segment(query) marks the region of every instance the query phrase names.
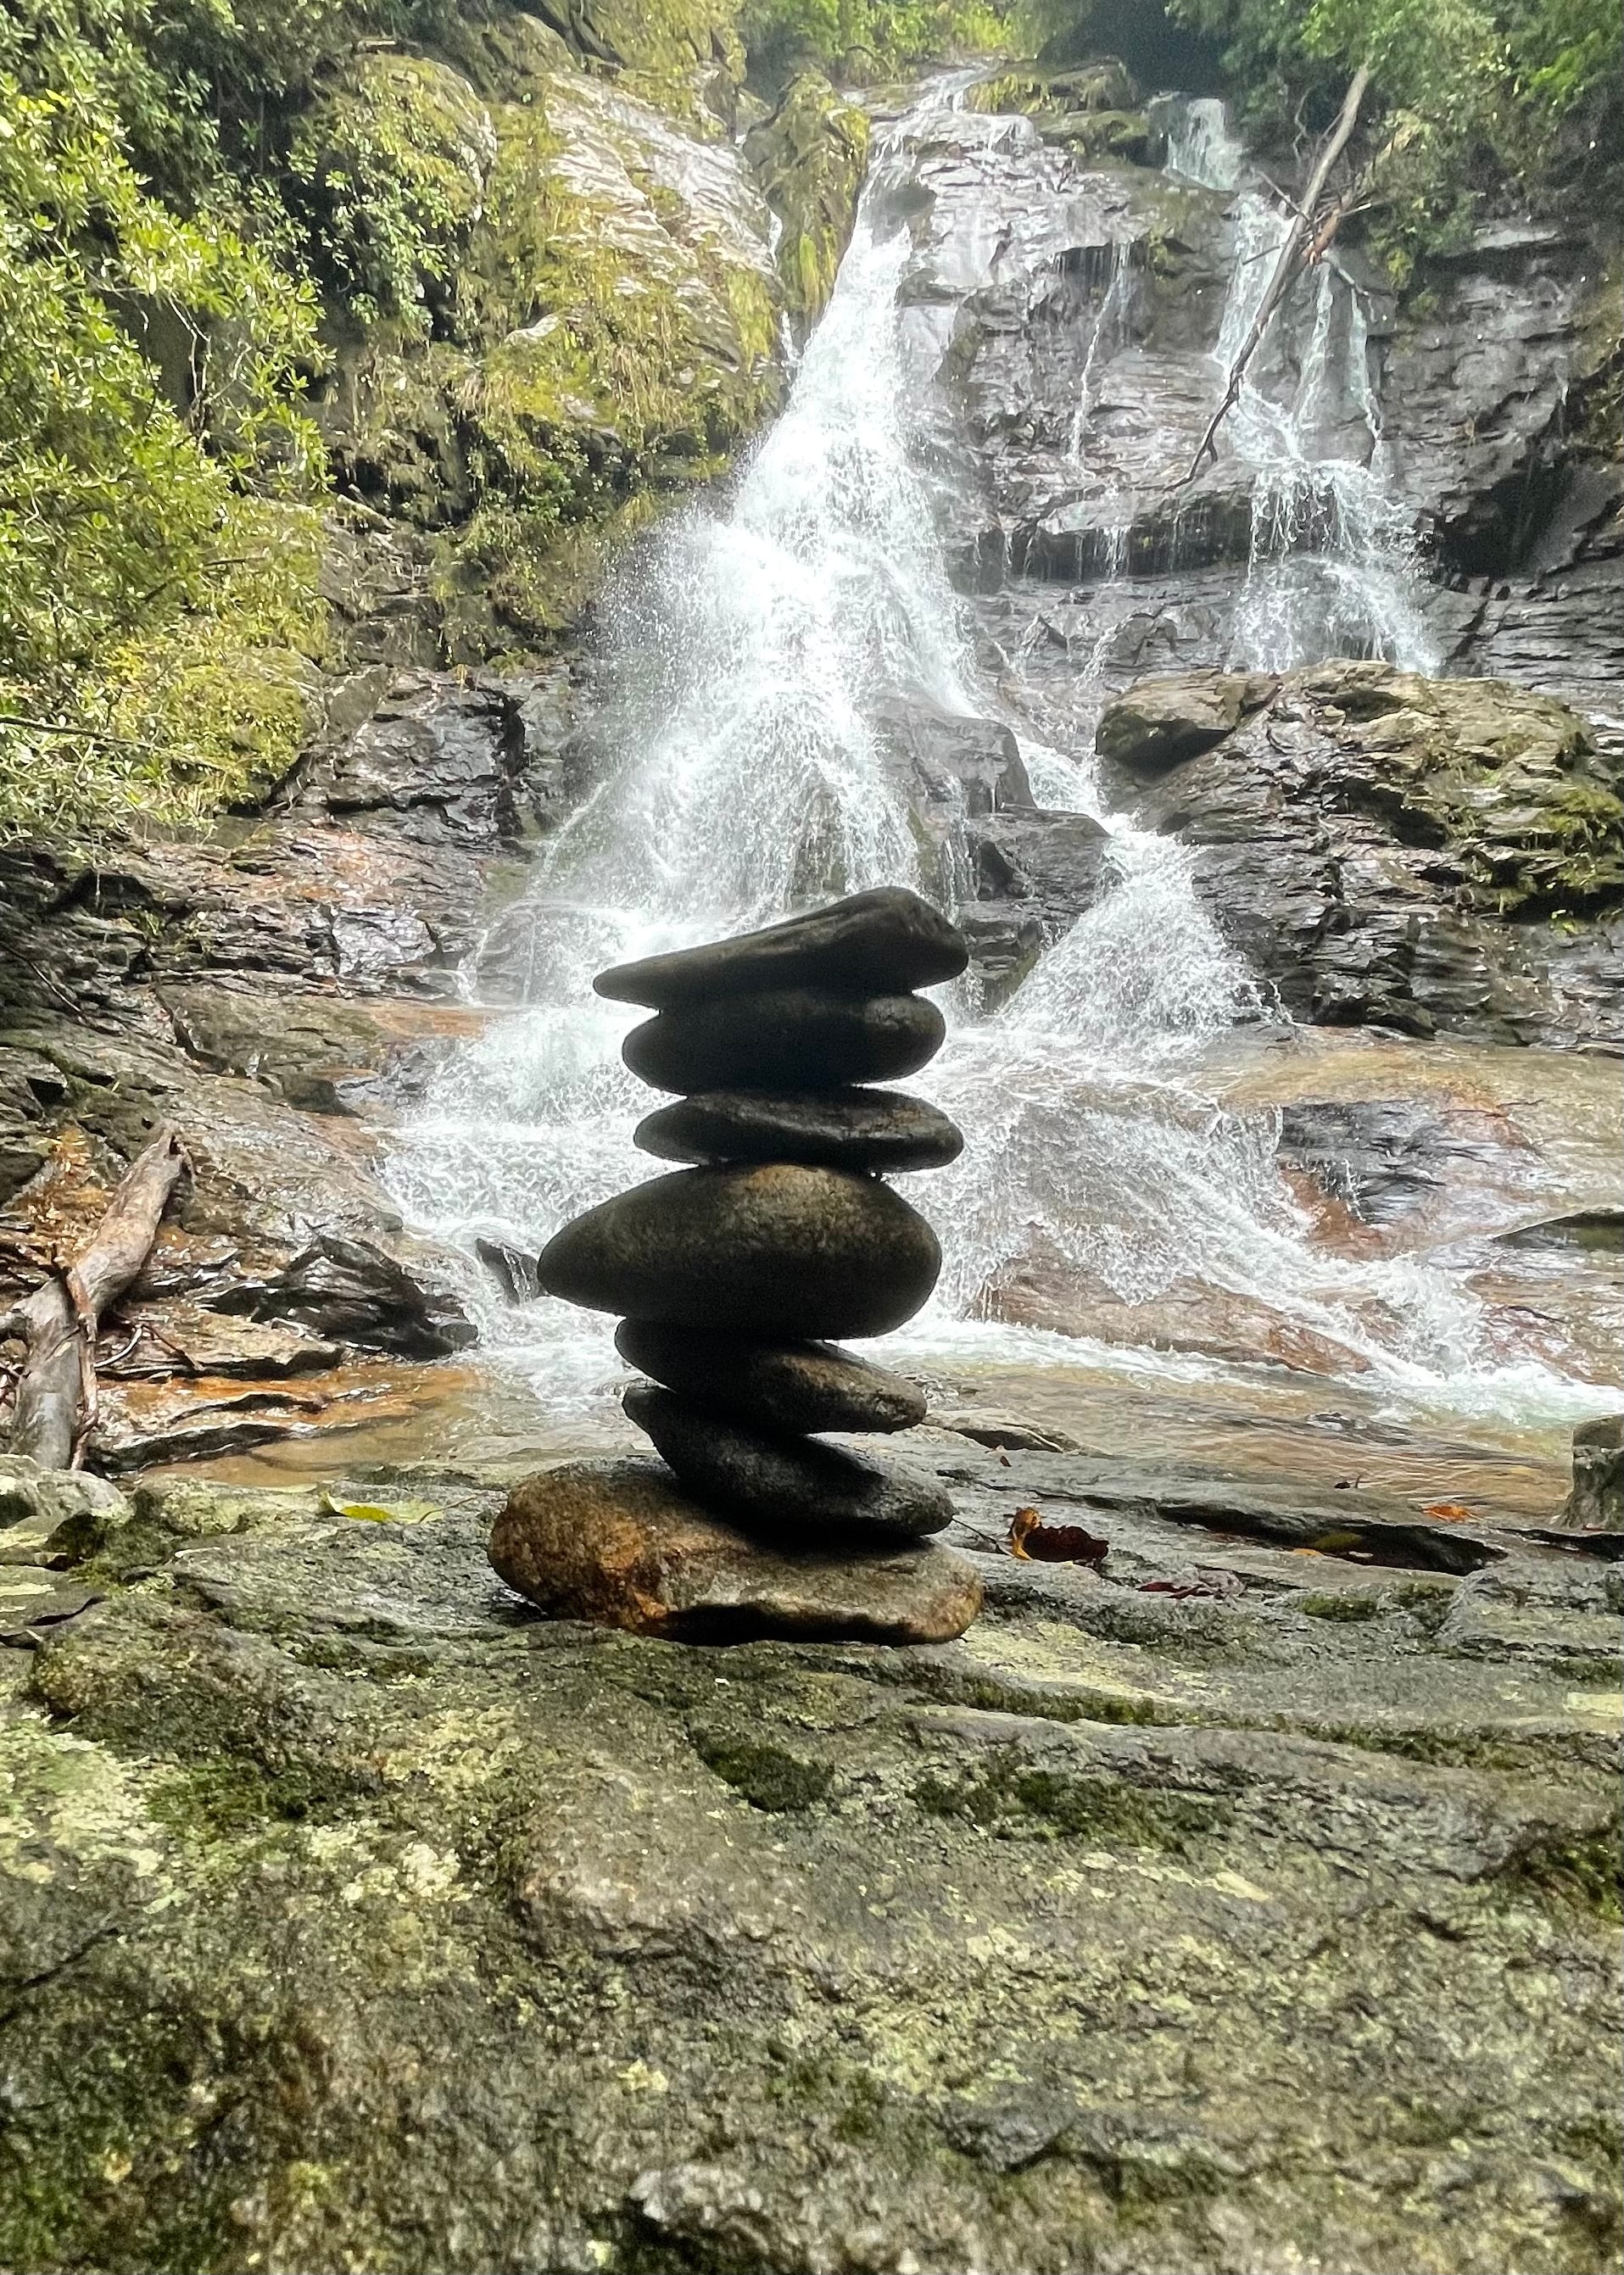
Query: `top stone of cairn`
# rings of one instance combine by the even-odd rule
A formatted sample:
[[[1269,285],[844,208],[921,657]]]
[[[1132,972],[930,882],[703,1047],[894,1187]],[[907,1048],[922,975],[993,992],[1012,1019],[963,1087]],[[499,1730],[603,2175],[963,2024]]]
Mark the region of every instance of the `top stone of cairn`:
[[[808,914],[734,938],[614,967],[598,975],[593,986],[601,996],[662,1009],[698,999],[810,986],[842,994],[889,994],[950,980],[964,970],[969,957],[963,935],[941,913],[909,888],[883,888],[848,897]]]

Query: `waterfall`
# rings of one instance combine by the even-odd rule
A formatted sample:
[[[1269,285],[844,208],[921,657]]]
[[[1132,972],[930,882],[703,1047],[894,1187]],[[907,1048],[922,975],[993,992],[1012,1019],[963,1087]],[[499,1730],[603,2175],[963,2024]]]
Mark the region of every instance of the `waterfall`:
[[[1175,98],[1153,107],[1153,114],[1167,132],[1167,170],[1205,187],[1222,192],[1235,191],[1241,185],[1245,171],[1245,148],[1231,132],[1226,104],[1217,98]]]
[[[1359,288],[1328,258],[1293,289],[1250,366],[1226,426],[1224,440],[1250,473],[1253,503],[1250,559],[1232,636],[1234,660],[1250,668],[1280,670],[1332,655],[1377,655],[1421,671],[1437,670],[1439,660],[1417,605],[1419,578],[1413,530],[1394,488],[1371,371],[1368,321]],[[1235,259],[1215,354],[1215,386],[1221,387],[1250,331],[1291,223],[1288,217],[1260,196],[1246,192],[1236,200]]]
[[[875,718],[882,699],[978,718],[1001,715],[1000,696],[980,681],[909,425],[928,387],[897,305],[911,245],[896,191],[959,83],[948,81],[883,136],[834,296],[800,362],[788,405],[730,490],[676,518],[608,595],[605,611],[612,703],[596,738],[609,757],[598,786],[549,845],[527,894],[496,920],[465,974],[471,999],[521,1003],[449,1068],[428,1109],[401,1133],[389,1174],[414,1222],[466,1244],[481,1233],[533,1251],[563,1220],[662,1168],[630,1145],[650,1096],[621,1065],[618,1045],[636,1013],[593,997],[591,975],[608,963],[745,928],[819,898],[884,881],[916,883],[952,901],[968,890],[963,830],[952,814],[927,843]],[[1447,1274],[1419,1262],[1344,1262],[1314,1249],[1307,1216],[1275,1170],[1273,1117],[1226,1112],[1202,1089],[1201,1050],[1262,1009],[1255,980],[1197,901],[1187,850],[1105,812],[1089,758],[1028,742],[1025,756],[1040,801],[1093,813],[1109,828],[1116,886],[1057,943],[1005,1006],[982,1017],[967,990],[949,1002],[949,1044],[923,1085],[963,1125],[963,1160],[916,1197],[941,1234],[947,1261],[935,1304],[909,1334],[914,1349],[1031,1348],[1031,1334],[983,1318],[991,1278],[1035,1254],[1132,1301],[1194,1281],[1331,1341],[1379,1379],[1491,1405],[1504,1391],[1480,1356],[1478,1305]],[[1288,400],[1266,371],[1237,407],[1235,436],[1263,500],[1243,602],[1272,661],[1295,661],[1311,603],[1297,548],[1310,533],[1320,546],[1315,571],[1353,590],[1371,641],[1402,654],[1402,550],[1380,504],[1379,424],[1351,297],[1321,273]],[[523,1370],[555,1406],[595,1394],[619,1372],[607,1323],[548,1299],[513,1310],[487,1293],[487,1346]],[[1243,195],[1227,340],[1240,336],[1274,218],[1263,200]],[[1230,169],[1221,107],[1190,104],[1181,168]],[[1353,424],[1372,447],[1326,460],[1315,442],[1340,422],[1349,368]],[[1031,140],[966,115],[982,159]],[[1075,442],[1086,449],[1087,368]],[[1051,1359],[1077,1346],[1039,1337]]]

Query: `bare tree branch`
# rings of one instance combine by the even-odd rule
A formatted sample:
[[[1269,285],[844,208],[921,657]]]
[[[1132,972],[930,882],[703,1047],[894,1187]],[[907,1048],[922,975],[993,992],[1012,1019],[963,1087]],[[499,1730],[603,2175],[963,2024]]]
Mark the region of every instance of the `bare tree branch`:
[[[132,1165],[117,1188],[94,1235],[72,1266],[59,1267],[10,1316],[7,1323],[26,1345],[26,1354],[17,1387],[9,1448],[52,1470],[76,1466],[97,1410],[94,1349],[100,1317],[132,1284],[147,1260],[170,1200],[190,1164],[178,1132],[166,1125]]]
[[[1230,368],[1225,392],[1206,428],[1180,488],[1193,480],[1213,451],[1217,430],[1239,397],[1245,370],[1297,270],[1324,256],[1342,218],[1340,202],[1318,237],[1310,238],[1329,176],[1353,133],[1370,78],[1369,67],[1360,66],[1348,87],[1339,118],[1325,142],[1300,203],[1291,200],[1295,217],[1277,258],[1275,268],[1245,338]]]

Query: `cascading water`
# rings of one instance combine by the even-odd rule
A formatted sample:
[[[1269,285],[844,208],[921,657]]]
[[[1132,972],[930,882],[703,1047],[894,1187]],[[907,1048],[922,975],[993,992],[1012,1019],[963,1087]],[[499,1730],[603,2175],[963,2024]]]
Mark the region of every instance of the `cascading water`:
[[[929,382],[910,361],[897,301],[911,246],[893,197],[947,96],[939,90],[884,137],[833,299],[800,364],[789,404],[721,509],[701,505],[672,526],[607,607],[615,700],[600,740],[623,755],[550,845],[531,892],[499,920],[466,975],[474,999],[502,982],[524,1002],[449,1069],[431,1109],[402,1136],[391,1172],[401,1202],[418,1224],[467,1243],[480,1233],[533,1250],[566,1218],[660,1168],[630,1145],[632,1124],[651,1101],[617,1055],[631,1013],[593,997],[591,975],[608,963],[746,927],[819,898],[884,881],[915,883],[952,900],[968,889],[963,833],[951,812],[925,838],[876,717],[882,699],[984,719],[1001,705],[978,677],[906,420]],[[1105,819],[1119,881],[993,1017],[960,998],[929,1087],[969,1134],[963,1159],[921,1199],[942,1234],[947,1261],[936,1304],[910,1334],[913,1345],[1009,1349],[1017,1332],[979,1319],[990,1280],[1026,1256],[1043,1255],[1133,1301],[1190,1281],[1245,1297],[1329,1339],[1394,1383],[1481,1382],[1475,1303],[1444,1274],[1419,1264],[1342,1263],[1313,1249],[1307,1220],[1274,1169],[1272,1117],[1227,1114],[1204,1094],[1194,1066],[1203,1047],[1260,1009],[1253,980],[1197,904],[1184,849],[1102,816],[1091,765],[1029,740],[1024,754],[1039,803]],[[1330,473],[1312,453],[1336,340],[1363,372],[1363,344],[1349,319],[1318,321],[1329,288],[1321,276],[1310,354],[1285,412],[1260,381],[1238,407],[1236,435],[1269,497],[1329,487],[1335,506],[1321,533],[1335,574],[1365,580],[1359,465]],[[619,1373],[605,1324],[546,1299],[517,1311],[489,1304],[486,1332],[555,1402],[594,1391]],[[1297,635],[1295,605],[1265,589],[1274,569],[1261,546],[1252,570],[1277,663]],[[1227,166],[1222,112],[1192,104],[1187,165]],[[989,162],[1009,122],[965,118],[965,134]],[[1367,372],[1355,389],[1357,417],[1374,421]],[[1247,270],[1233,292],[1233,329],[1254,286]],[[1374,645],[1406,654],[1403,640],[1374,627]]]
[[[1439,657],[1417,604],[1418,573],[1413,527],[1395,488],[1371,372],[1368,316],[1363,291],[1331,252],[1316,265],[1310,290],[1291,295],[1249,367],[1225,427],[1225,442],[1251,476],[1252,536],[1247,578],[1231,634],[1232,660],[1248,668],[1280,670],[1332,655],[1379,656],[1423,672],[1438,669]],[[1249,165],[1220,100],[1200,98],[1165,105],[1168,170],[1207,188],[1235,195],[1232,277],[1213,359],[1221,388],[1246,341],[1291,226],[1291,216],[1248,184]]]

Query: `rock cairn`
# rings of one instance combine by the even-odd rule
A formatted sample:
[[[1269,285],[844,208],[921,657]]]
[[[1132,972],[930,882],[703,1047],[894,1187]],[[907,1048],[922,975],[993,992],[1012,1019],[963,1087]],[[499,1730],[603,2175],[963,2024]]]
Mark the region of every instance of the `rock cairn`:
[[[916,1071],[935,1054],[946,1032],[940,1010],[915,990],[955,978],[968,962],[963,935],[913,892],[886,888],[759,932],[604,971],[597,993],[653,1010],[623,1044],[624,1062],[652,1085],[680,1095],[640,1122],[634,1140],[643,1151],[691,1166],[634,1188],[571,1221],[543,1250],[535,1274],[541,1291],[622,1316],[616,1347],[643,1376],[622,1402],[665,1464],[578,1463],[546,1473],[517,1490],[496,1528],[491,1556],[504,1577],[550,1608],[673,1635],[706,1631],[695,1593],[693,1541],[722,1528],[707,1549],[740,1632],[875,1634],[922,1641],[963,1632],[980,1602],[971,1568],[924,1542],[951,1522],[951,1500],[935,1478],[825,1440],[819,1432],[898,1432],[923,1420],[925,1402],[913,1381],[837,1348],[837,1338],[880,1335],[917,1312],[936,1283],[941,1256],[933,1230],[882,1178],[948,1164],[963,1148],[957,1127],[925,1101],[872,1085]],[[614,1583],[582,1541],[595,1526],[613,1546]]]

